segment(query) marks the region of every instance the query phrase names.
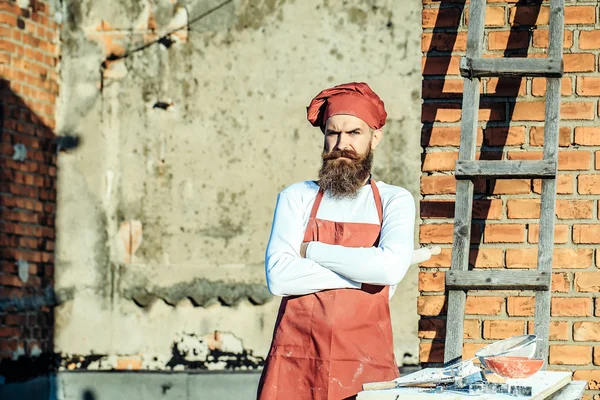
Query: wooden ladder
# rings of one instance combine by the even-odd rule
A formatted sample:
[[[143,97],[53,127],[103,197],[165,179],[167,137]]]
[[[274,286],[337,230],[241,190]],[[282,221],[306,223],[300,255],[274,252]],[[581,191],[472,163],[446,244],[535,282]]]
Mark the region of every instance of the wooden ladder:
[[[564,0],[550,0],[549,42],[548,58],[482,58],[486,0],[471,0],[468,23],[466,56],[460,59],[460,68],[464,83],[459,157],[455,169],[457,183],[451,269],[446,273],[446,287],[449,291],[448,298],[447,328],[444,357],[445,365],[462,359],[466,290],[535,290],[535,333],[540,340],[537,344],[536,357],[547,360],[551,294],[551,277],[553,253],[558,141],[560,113],[561,79],[563,72],[562,54],[564,21]],[[472,179],[477,177],[490,178],[542,178],[542,185],[537,270],[523,271],[506,270],[468,271],[474,186]],[[508,160],[475,161],[481,77],[508,77],[542,76],[547,78],[543,155],[543,160],[535,161]]]

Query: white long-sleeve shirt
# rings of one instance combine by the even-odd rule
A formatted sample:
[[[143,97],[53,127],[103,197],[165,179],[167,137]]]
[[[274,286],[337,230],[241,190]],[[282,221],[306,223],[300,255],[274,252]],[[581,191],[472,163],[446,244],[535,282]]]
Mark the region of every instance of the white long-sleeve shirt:
[[[313,204],[319,188],[314,181],[305,181],[290,186],[281,192],[278,197],[270,239],[267,247],[265,264],[267,281],[270,292],[279,296],[302,295],[329,289],[350,288],[360,289],[362,283],[381,285],[390,285],[390,298],[398,282],[403,278],[411,263],[414,247],[415,202],[412,195],[406,189],[381,182],[376,183],[380,193],[383,210],[383,220],[380,239],[378,247],[353,248],[316,242],[311,242],[308,246],[305,259],[300,256],[300,249]],[[354,199],[336,200],[325,194],[317,213],[317,218],[329,221],[380,224],[371,186],[365,184]]]

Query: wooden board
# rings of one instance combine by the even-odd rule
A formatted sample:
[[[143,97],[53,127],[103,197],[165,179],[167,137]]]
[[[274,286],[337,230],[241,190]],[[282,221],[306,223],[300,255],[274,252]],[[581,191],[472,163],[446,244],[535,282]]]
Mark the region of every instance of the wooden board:
[[[465,161],[457,160],[455,170],[455,175],[457,179],[470,179],[475,177],[492,178],[552,178],[556,176],[557,164],[554,160],[491,160]]]
[[[544,399],[568,385],[571,380],[571,373],[558,371],[541,371],[527,379],[519,379],[521,380],[510,379],[506,382],[513,384],[528,385],[533,387],[533,395],[529,397],[515,397],[506,395],[490,394],[476,396],[450,392],[446,392],[435,394],[424,392],[420,389],[416,388],[406,388],[379,390],[363,391],[358,394],[357,400],[464,400],[513,400],[517,399],[522,400],[540,400]]]
[[[544,77],[561,77],[563,74],[563,63],[561,58],[530,58],[472,58],[467,56],[460,59],[460,72],[462,76],[467,78],[482,77],[521,77],[525,76]]]
[[[551,286],[552,280],[551,273],[543,271],[506,271],[500,270],[478,271],[460,271],[452,270],[446,272],[445,281],[446,288],[449,290],[458,290],[456,289],[468,290],[549,290]]]
[[[582,397],[584,392],[587,385],[587,381],[573,381],[546,399],[551,400],[580,400]]]

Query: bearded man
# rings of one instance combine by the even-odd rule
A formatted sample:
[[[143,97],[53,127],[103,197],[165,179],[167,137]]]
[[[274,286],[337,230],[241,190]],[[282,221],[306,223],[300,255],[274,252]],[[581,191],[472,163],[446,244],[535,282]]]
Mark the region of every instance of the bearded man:
[[[258,388],[258,399],[265,400],[347,399],[354,397],[362,388],[362,383],[393,380],[399,376],[394,354],[389,299],[411,263],[414,247],[415,206],[413,197],[406,189],[371,180],[373,152],[381,141],[387,115],[382,100],[364,83],[349,83],[324,90],[315,97],[307,108],[309,122],[323,131],[324,145],[319,182],[307,181],[289,186],[279,194],[271,234],[266,253],[266,276],[269,289],[273,295],[283,296],[270,349]]]

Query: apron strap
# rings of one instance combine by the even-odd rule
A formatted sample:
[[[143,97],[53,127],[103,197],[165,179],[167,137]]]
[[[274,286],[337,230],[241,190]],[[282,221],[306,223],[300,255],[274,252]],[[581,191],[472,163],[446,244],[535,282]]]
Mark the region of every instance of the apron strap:
[[[312,219],[316,218],[316,215],[319,207],[322,200],[323,196],[324,193],[322,189],[319,189],[318,193],[313,204],[312,210],[311,211],[310,218]]]
[[[383,212],[381,198],[379,191],[375,182],[372,178],[370,181],[374,198],[379,218],[380,225],[382,225],[383,219]]]

